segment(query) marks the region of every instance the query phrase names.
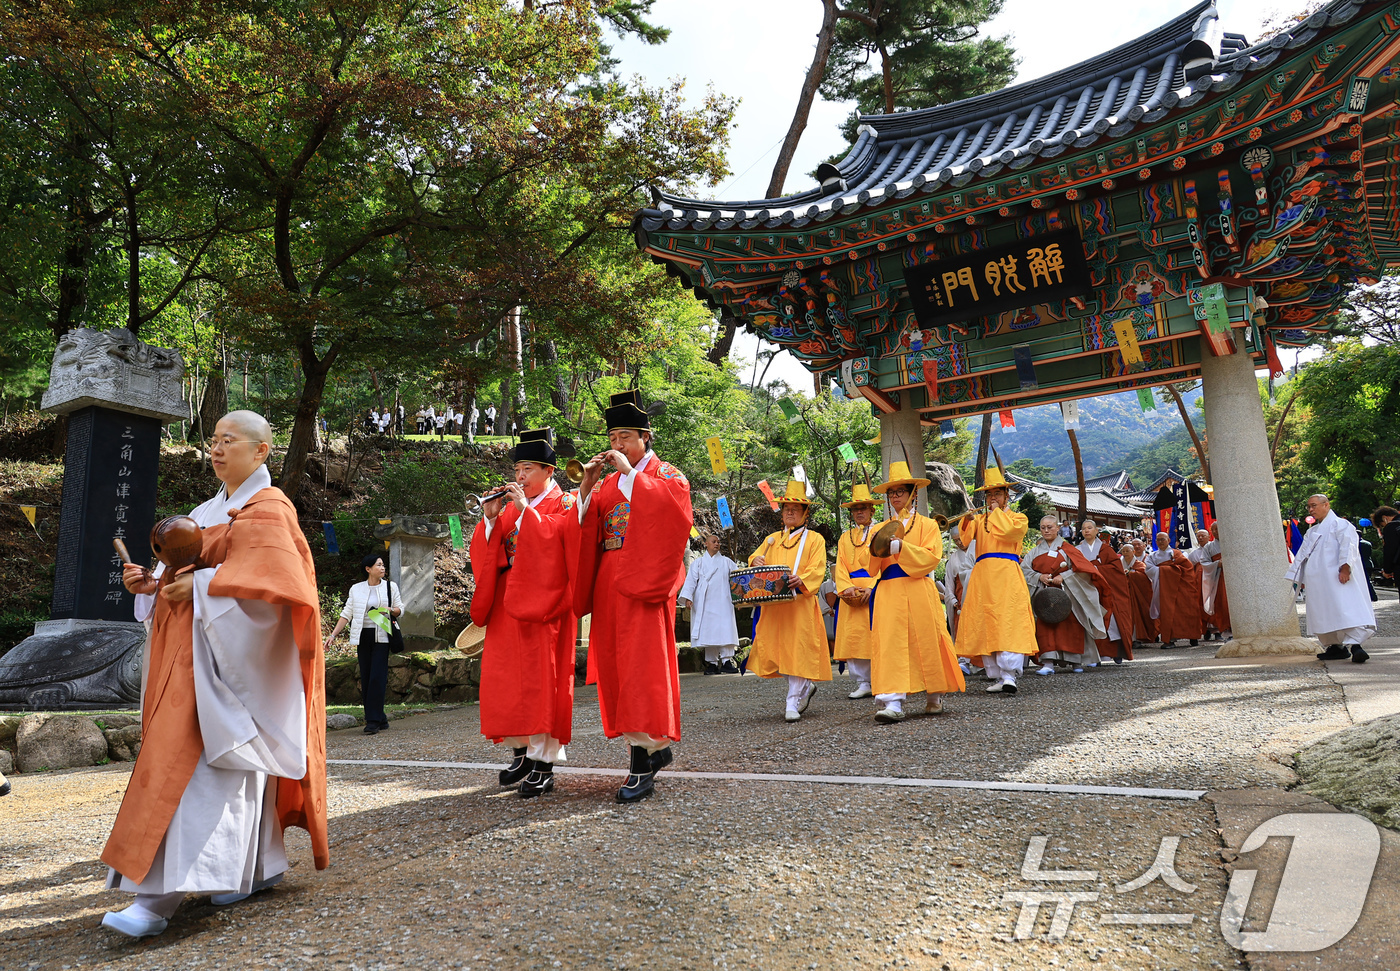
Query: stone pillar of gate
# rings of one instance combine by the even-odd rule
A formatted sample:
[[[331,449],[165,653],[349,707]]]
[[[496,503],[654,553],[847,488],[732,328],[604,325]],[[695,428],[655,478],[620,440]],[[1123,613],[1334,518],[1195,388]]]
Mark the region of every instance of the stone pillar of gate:
[[[912,474],[916,477],[925,477],[926,466],[922,440],[922,426],[919,412],[907,406],[896,412],[880,414],[882,473],[881,481],[887,481],[891,463],[907,459]],[[918,512],[928,515],[928,504],[924,490],[919,491]]]
[[[1217,651],[1218,657],[1315,653],[1316,644],[1300,636],[1292,584],[1283,577],[1288,567],[1274,474],[1254,366],[1244,344],[1242,331],[1235,330],[1236,354],[1215,358],[1202,342],[1203,393],[1209,433],[1209,454],[1225,582],[1234,636]]]

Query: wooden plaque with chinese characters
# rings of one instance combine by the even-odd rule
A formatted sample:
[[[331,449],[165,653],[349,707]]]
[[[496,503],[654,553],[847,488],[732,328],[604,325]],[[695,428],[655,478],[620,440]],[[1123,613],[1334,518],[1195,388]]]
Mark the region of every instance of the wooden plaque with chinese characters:
[[[69,421],[51,617],[133,622],[133,598],[121,584],[121,564],[112,546],[113,537],[123,538],[135,563],[150,563],[149,535],[155,519],[157,473],[161,424],[159,420],[94,406],[72,412]]]
[[[903,273],[919,325],[927,328],[1087,294],[1092,290],[1081,241],[1076,231],[1064,230],[925,264],[905,267]]]

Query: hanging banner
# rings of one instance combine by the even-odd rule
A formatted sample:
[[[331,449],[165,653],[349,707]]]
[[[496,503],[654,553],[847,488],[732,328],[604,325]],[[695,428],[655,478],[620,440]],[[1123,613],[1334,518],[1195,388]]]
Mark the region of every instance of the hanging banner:
[[[690,532],[691,537],[697,539],[701,538],[701,535],[698,529],[693,525]]]
[[[767,499],[771,507],[774,511],[778,511],[779,505],[776,501],[773,491],[767,480],[762,480],[756,484],[759,489]]]
[[[1039,388],[1032,352],[1029,344],[1020,344],[1013,347],[1013,353],[1015,365],[1021,389],[1026,390]]]
[[[328,521],[323,521],[323,530],[328,554],[338,555],[340,551],[333,524]]]
[[[1140,370],[1144,365],[1144,360],[1132,320],[1128,318],[1122,318],[1111,323],[1118,344],[1120,352],[1125,364],[1130,371]]]
[[[1141,412],[1156,411],[1156,403],[1155,398],[1150,388],[1138,388],[1137,393],[1138,400]]]
[[[868,440],[863,440],[865,445],[877,445],[881,443],[881,432],[877,432],[873,438]]]
[[[794,424],[801,420],[800,411],[794,402],[787,398],[781,398],[778,402],[780,408],[787,420],[789,424]]]
[[[452,545],[453,549],[462,549],[464,546],[463,534],[459,514],[449,514],[448,521]]]
[[[712,471],[716,474],[722,474],[727,472],[727,467],[720,438],[716,436],[705,439],[707,450],[712,467]]]
[[[844,442],[839,445],[837,450],[843,461],[849,464],[857,461],[857,456],[853,446],[849,443]]]
[[[1015,433],[1015,425],[1013,415],[1011,409],[999,411],[999,418],[1001,430],[1006,433]]]
[[[733,527],[733,522],[726,496],[721,496],[716,499],[717,510],[721,526],[726,529]]]
[[[22,505],[20,507],[22,512],[33,528],[37,530],[36,521],[37,507],[33,506]]]
[[[1074,400],[1062,402],[1060,406],[1065,430],[1078,430],[1080,426],[1078,401]]]
[[[946,439],[955,437],[957,433],[952,419],[944,419],[940,421],[940,439]]]

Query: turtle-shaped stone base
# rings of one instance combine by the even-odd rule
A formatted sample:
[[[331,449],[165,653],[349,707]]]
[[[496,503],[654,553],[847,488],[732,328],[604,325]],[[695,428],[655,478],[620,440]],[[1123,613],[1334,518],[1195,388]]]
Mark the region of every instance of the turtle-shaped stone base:
[[[146,635],[140,626],[132,624],[35,633],[0,658],[0,707],[51,710],[135,707],[140,701],[142,649]]]

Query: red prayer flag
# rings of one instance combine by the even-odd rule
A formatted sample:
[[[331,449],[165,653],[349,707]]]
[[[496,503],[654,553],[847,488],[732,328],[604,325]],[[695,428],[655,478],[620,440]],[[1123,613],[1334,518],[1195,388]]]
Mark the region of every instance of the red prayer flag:
[[[1010,409],[1000,411],[999,415],[1001,429],[1015,428],[1015,424],[1012,412]]]
[[[773,491],[766,480],[760,480],[757,485],[760,490],[768,500],[771,507],[774,511],[778,511],[779,505],[776,501]]]

